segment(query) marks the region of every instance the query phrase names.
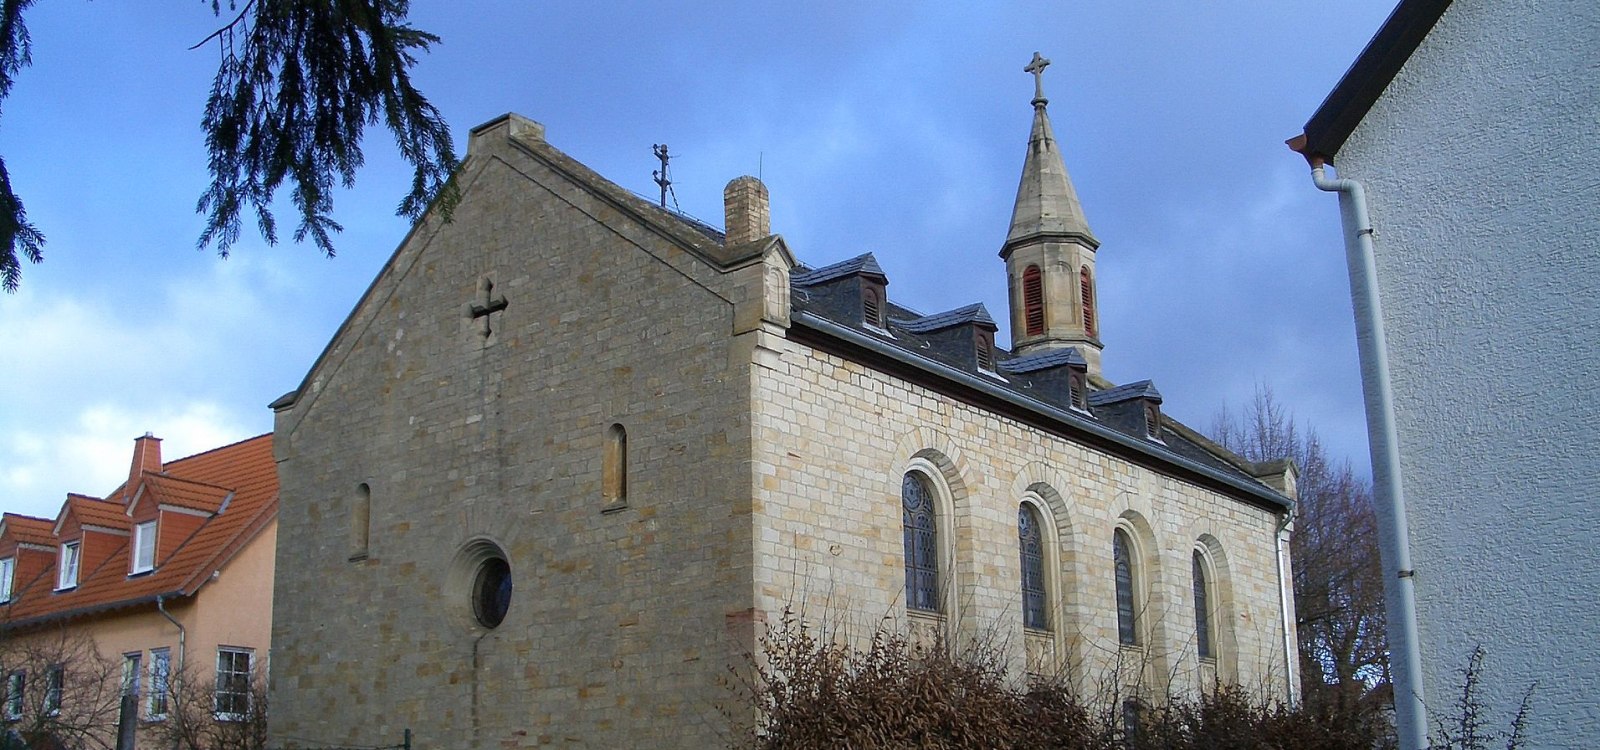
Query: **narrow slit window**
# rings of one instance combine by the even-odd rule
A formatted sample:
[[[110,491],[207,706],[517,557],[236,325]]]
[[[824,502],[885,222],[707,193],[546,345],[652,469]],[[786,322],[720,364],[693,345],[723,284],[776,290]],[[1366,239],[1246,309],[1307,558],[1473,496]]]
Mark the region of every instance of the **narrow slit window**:
[[[350,537],[349,560],[361,560],[368,557],[370,549],[371,505],[371,491],[368,483],[359,483],[355,489],[351,498],[349,538]]]
[[[1045,328],[1044,297],[1042,287],[1042,274],[1038,266],[1032,264],[1024,271],[1022,279],[1024,312],[1026,336],[1043,335]]]
[[[603,461],[603,500],[605,508],[618,508],[627,506],[628,481],[627,450],[627,437],[625,428],[620,424],[613,424],[607,429]]]

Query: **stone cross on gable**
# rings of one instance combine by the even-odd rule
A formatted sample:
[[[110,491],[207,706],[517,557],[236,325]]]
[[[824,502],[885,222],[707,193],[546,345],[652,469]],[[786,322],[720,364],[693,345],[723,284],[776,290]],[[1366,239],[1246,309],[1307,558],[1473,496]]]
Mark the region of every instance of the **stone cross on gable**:
[[[1023,70],[1033,75],[1035,79],[1036,91],[1033,101],[1033,105],[1040,105],[1049,103],[1042,92],[1042,75],[1046,67],[1051,64],[1050,60],[1042,57],[1036,50],[1031,61]]]
[[[493,292],[494,284],[488,277],[481,277],[478,283],[477,300],[469,304],[469,315],[477,321],[479,334],[486,339],[492,332],[491,325],[491,317],[493,313],[507,309],[508,303],[504,295]]]

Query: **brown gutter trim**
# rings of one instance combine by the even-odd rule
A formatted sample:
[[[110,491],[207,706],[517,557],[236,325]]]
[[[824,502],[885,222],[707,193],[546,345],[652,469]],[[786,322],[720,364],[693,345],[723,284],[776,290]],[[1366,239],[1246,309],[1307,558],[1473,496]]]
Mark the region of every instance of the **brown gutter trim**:
[[[148,604],[154,604],[158,598],[176,598],[185,596],[181,591],[171,591],[128,600],[108,602],[34,616],[14,621],[0,622],[0,632],[11,632],[59,620],[65,620]]]
[[[1305,125],[1303,134],[1290,140],[1290,148],[1310,158],[1316,157],[1332,163],[1336,154],[1450,5],[1450,0],[1402,0]]]

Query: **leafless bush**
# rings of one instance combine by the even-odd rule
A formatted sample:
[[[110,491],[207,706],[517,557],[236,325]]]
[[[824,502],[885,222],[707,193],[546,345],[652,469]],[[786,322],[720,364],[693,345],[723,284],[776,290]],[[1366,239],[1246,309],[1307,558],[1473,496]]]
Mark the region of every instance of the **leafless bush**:
[[[5,720],[6,746],[22,744],[28,747],[108,748],[114,745],[120,700],[120,664],[101,655],[92,639],[63,630],[47,630],[19,636],[9,634],[0,646],[0,714]]]
[[[1386,727],[1326,709],[1309,710],[1255,700],[1238,688],[1222,688],[1194,697],[1166,697],[1159,704],[1136,697],[1145,691],[1129,686],[1101,686],[1096,697],[1082,698],[1064,681],[1022,680],[1009,675],[1003,645],[988,641],[956,650],[947,643],[919,644],[894,629],[880,627],[865,648],[853,648],[787,610],[761,639],[760,653],[733,671],[742,707],[752,708],[753,723],[737,733],[731,746],[747,750],[880,749],[884,748],[1058,750],[1288,750],[1372,750],[1383,746]]]
[[[186,668],[175,672],[168,679],[165,716],[147,723],[144,734],[158,747],[174,750],[267,750],[267,691],[262,677],[258,673],[245,685],[226,685],[220,694],[216,679],[197,674],[193,669]]]

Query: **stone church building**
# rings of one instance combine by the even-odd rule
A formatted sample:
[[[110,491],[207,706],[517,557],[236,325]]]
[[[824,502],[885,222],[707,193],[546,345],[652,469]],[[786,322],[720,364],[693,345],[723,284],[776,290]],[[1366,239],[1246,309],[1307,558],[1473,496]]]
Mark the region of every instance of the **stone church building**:
[[[1292,466],[1245,463],[1162,413],[1162,396],[1149,380],[1115,386],[1101,376],[1102,341],[1095,312],[1097,248],[1052,134],[1036,56],[1032,128],[1011,224],[996,248],[1010,283],[1011,348],[998,345],[996,321],[981,304],[925,316],[888,298],[889,275],[870,254],[805,267],[769,225],[766,187],[749,176],[728,183],[724,231],[661,209],[604,179],[551,145],[541,124],[510,114],[473,129],[453,221],[421,221],[396,251],[297,389],[273,403],[281,501],[273,630],[272,744],[392,745],[409,727],[419,747],[715,747],[727,735],[728,671],[755,649],[764,627],[790,607],[864,642],[880,625],[961,643],[986,637],[1010,650],[1016,675],[1062,675],[1090,691],[1111,675],[1141,695],[1233,682],[1270,697],[1292,697],[1296,679],[1287,539],[1294,491]]]

